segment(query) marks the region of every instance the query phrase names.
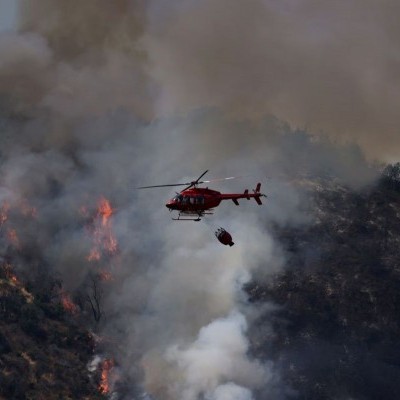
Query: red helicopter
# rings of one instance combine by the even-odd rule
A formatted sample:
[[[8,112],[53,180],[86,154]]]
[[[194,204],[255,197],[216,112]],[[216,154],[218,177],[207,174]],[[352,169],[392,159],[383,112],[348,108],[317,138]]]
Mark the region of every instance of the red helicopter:
[[[226,194],[207,188],[202,188],[196,187],[200,184],[226,180],[237,178],[232,177],[210,180],[199,181],[208,171],[207,169],[197,180],[191,182],[161,185],[147,186],[137,188],[142,189],[162,187],[183,186],[188,186],[167,202],[166,207],[171,211],[175,210],[179,212],[178,217],[172,220],[185,220],[200,221],[203,215],[213,215],[213,209],[219,205],[222,200],[232,200],[238,206],[239,204],[238,199],[246,198],[249,201],[252,197],[260,206],[262,203],[260,197],[267,197],[260,192],[261,183],[258,183],[255,190],[251,194],[247,189],[242,193],[232,193]]]

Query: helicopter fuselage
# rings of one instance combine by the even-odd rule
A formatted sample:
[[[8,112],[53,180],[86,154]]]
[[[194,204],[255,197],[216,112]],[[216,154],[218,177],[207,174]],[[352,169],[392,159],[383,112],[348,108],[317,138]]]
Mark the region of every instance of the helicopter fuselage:
[[[200,221],[202,216],[213,214],[213,209],[218,206],[222,200],[232,200],[237,207],[239,204],[238,200],[245,198],[249,201],[252,197],[260,206],[262,203],[260,197],[267,197],[260,192],[261,183],[258,183],[252,194],[247,189],[242,193],[222,193],[218,191],[206,188],[201,188],[197,186],[200,184],[237,178],[239,177],[229,177],[220,179],[208,180],[200,180],[209,170],[205,170],[196,180],[190,182],[158,185],[144,186],[138,187],[138,189],[145,189],[162,187],[185,186],[187,187],[166,203],[166,207],[171,211],[176,210],[179,214],[177,218],[172,218],[175,220],[189,220]],[[188,218],[181,218],[182,215]]]
[[[222,193],[218,191],[206,188],[193,187],[182,191],[166,203],[166,207],[172,210],[176,210],[182,213],[187,213],[189,214],[196,213],[200,214],[208,210],[211,210],[219,205],[224,200],[232,200],[237,205],[239,205],[238,199],[249,199],[254,198],[258,204],[262,204],[259,196],[263,196],[260,192],[260,188],[261,184],[257,184],[257,186],[253,193],[249,193],[247,189],[242,193]]]

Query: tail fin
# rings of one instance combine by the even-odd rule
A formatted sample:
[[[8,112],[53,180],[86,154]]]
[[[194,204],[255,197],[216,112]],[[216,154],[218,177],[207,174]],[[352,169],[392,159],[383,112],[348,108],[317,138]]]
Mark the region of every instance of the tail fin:
[[[254,198],[258,205],[262,205],[261,199],[260,198],[261,196],[266,197],[264,194],[260,193],[261,185],[261,183],[258,183],[255,190],[253,190],[254,194],[255,194]]]
[[[256,195],[255,200],[259,205],[262,205],[262,203],[259,196],[257,196]]]

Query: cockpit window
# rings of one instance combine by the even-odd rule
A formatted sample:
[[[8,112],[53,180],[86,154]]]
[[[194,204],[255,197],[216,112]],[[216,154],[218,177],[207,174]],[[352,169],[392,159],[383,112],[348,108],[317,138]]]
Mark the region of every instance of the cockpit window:
[[[179,203],[182,202],[183,196],[181,195],[176,195],[174,198],[175,201]]]

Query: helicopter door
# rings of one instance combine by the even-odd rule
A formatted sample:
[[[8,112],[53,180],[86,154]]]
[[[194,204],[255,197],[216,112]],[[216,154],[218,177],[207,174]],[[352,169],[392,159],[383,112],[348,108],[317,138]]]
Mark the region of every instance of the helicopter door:
[[[189,196],[183,196],[182,203],[182,204],[187,205],[185,204],[189,204]]]
[[[196,204],[203,205],[204,203],[204,197],[202,196],[197,196],[196,199]]]

